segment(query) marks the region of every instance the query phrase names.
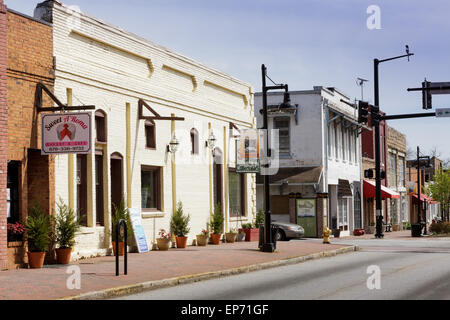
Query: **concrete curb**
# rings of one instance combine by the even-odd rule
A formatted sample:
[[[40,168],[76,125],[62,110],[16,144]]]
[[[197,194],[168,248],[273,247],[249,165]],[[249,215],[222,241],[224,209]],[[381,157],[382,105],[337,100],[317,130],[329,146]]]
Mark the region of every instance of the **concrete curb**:
[[[352,252],[360,250],[360,246],[355,245],[350,246],[329,251],[325,251],[303,256],[301,256],[251,265],[224,270],[203,273],[183,276],[160,280],[146,282],[108,289],[86,293],[81,295],[65,297],[57,300],[96,300],[105,299],[138,293],[151,290],[170,287],[182,284],[185,284],[227,276],[240,274],[277,267],[301,263],[306,261],[335,256],[341,254]]]

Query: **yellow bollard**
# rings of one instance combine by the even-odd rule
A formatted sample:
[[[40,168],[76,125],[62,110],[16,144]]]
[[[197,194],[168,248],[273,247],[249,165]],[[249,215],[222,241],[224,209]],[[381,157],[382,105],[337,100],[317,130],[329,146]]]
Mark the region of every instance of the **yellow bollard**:
[[[328,227],[325,227],[323,233],[323,243],[326,244],[330,244],[329,238],[332,232],[331,231]]]

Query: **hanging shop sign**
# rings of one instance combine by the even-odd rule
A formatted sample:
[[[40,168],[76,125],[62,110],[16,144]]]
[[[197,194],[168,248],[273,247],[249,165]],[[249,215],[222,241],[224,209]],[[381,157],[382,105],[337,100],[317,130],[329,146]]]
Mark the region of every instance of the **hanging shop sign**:
[[[41,152],[43,155],[58,154],[87,154],[91,152],[91,136],[92,132],[91,119],[92,115],[89,111],[82,113],[74,113],[46,114],[42,115],[42,141]]]
[[[133,230],[139,253],[144,253],[149,251],[149,249],[144,230],[142,223],[141,213],[140,209],[134,208],[129,208],[129,212]]]
[[[260,134],[258,130],[252,129],[242,130],[242,131],[239,137],[236,141],[236,172],[241,173],[260,173]]]

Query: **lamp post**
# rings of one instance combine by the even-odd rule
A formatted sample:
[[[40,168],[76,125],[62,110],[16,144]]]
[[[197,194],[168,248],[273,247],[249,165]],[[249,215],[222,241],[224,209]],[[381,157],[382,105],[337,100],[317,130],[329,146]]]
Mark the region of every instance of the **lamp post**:
[[[266,86],[267,69],[263,63],[262,68],[262,94],[263,116],[263,130],[266,130],[266,141],[265,145],[266,151],[266,157],[267,161],[264,167],[269,168],[270,164],[271,153],[268,127],[267,92],[271,90],[285,90],[284,100],[280,107],[292,107],[290,103],[290,98],[288,90],[288,85],[283,85],[283,84],[271,86]],[[264,210],[265,214],[264,227],[264,236],[263,243],[261,247],[262,252],[275,252],[275,245],[272,238],[271,222],[270,199],[270,184],[268,171],[264,175]]]
[[[375,109],[372,113],[372,123],[375,127],[375,160],[376,182],[376,231],[375,238],[383,238],[384,236],[382,229],[383,219],[382,211],[381,188],[381,169],[380,162],[381,158],[380,145],[380,134],[379,93],[379,64],[385,62],[406,57],[408,57],[408,61],[410,56],[414,55],[413,53],[409,53],[409,48],[410,47],[406,46],[406,50],[407,54],[381,60],[377,59],[374,59],[374,103]]]
[[[430,158],[429,156],[425,156],[421,157],[420,154],[420,149],[418,145],[417,150],[417,185],[418,205],[418,224],[421,224],[421,211],[422,207],[421,202],[421,188],[420,167],[420,160],[425,159],[423,160],[428,160],[428,164],[430,162]],[[427,229],[426,224],[427,223],[426,218],[426,213],[425,211],[424,231],[424,235],[428,234],[427,233]]]

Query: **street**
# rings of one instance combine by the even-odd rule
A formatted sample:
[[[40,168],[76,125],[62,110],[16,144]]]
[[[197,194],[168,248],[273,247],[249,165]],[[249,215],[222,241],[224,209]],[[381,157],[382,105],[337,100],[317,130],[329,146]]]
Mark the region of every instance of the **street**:
[[[415,240],[386,240],[369,239],[359,240],[351,239],[347,240],[341,239],[340,243],[360,245],[361,251],[329,258],[310,261],[304,263],[211,280],[141,293],[116,299],[157,300],[275,300],[284,299],[289,300],[312,299],[422,299],[450,299],[450,242],[446,240],[433,240],[424,238]],[[381,272],[380,289],[368,289],[367,282],[372,273],[367,273],[368,266],[378,266]]]

